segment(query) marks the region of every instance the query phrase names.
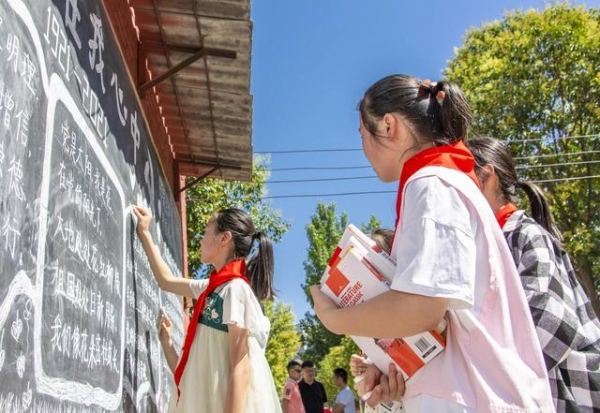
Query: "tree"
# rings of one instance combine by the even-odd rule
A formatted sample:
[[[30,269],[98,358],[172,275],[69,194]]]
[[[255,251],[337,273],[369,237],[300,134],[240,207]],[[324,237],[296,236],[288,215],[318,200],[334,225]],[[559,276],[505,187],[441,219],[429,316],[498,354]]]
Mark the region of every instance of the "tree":
[[[348,222],[347,214],[343,213],[338,217],[335,210],[335,204],[326,204],[319,201],[315,212],[306,228],[309,245],[307,257],[303,264],[306,274],[305,283],[301,285],[312,308],[313,302],[309,289],[311,285],[319,284],[330,258]],[[317,363],[328,353],[330,348],[339,345],[341,337],[327,330],[312,312],[307,312],[300,322],[304,347],[303,358]]]
[[[564,236],[567,249],[573,258],[579,278],[591,297],[596,313],[600,312],[600,301],[597,294],[600,282],[593,274],[600,274],[600,166],[597,155],[600,151],[600,53],[600,11],[560,4],[538,11],[516,12],[508,14],[501,20],[470,31],[445,72],[447,78],[461,85],[474,111],[474,131],[509,141],[522,179],[537,181],[550,196],[552,212]]]
[[[285,221],[279,213],[274,210],[270,202],[266,202],[263,198],[266,192],[266,180],[270,177],[266,167],[269,158],[255,156],[253,166],[251,182],[228,181],[210,178],[194,186],[186,191],[187,200],[188,265],[190,274],[197,275],[202,266],[200,259],[200,241],[208,220],[213,213],[221,209],[233,207],[242,209],[250,214],[255,225],[259,229],[269,235],[273,242],[278,242],[282,236],[290,227],[289,222]]]
[[[288,374],[286,367],[288,362],[296,357],[300,348],[300,334],[296,329],[294,316],[291,310],[291,306],[280,301],[264,301],[264,308],[265,316],[270,320],[271,328],[270,336],[266,350],[266,358],[271,368],[277,391],[280,393],[287,378]]]

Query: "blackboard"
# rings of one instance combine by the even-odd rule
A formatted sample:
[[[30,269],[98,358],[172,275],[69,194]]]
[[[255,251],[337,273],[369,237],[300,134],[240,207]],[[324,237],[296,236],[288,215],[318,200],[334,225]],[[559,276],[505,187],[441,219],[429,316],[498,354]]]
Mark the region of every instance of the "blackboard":
[[[173,272],[181,276],[182,254],[180,218],[154,149],[141,109],[101,2],[76,0],[0,0],[0,412],[165,412],[172,380],[158,342],[154,319],[162,306],[174,321],[176,345],[182,344],[182,303],[177,297],[160,292],[150,270],[149,265],[136,236],[130,208],[131,204],[147,205],[155,215],[154,237]]]

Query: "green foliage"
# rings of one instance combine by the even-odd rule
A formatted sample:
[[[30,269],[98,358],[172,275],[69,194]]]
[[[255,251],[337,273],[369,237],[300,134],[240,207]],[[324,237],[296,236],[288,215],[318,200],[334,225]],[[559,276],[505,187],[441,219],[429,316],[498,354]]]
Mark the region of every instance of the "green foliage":
[[[278,393],[280,394],[288,375],[286,367],[288,362],[296,357],[300,346],[300,333],[296,331],[296,327],[293,313],[290,305],[284,303],[279,301],[264,301],[264,312],[266,317],[270,320],[271,326],[271,331],[265,355],[271,369]]]
[[[600,55],[600,11],[566,4],[556,4],[541,11],[514,12],[497,21],[467,32],[462,48],[458,48],[445,73],[447,78],[459,84],[466,93],[475,115],[473,129],[477,133],[507,140],[519,169],[520,179],[538,181],[549,196],[554,217],[564,235],[567,248],[574,258],[580,279],[589,293],[597,281],[592,274],[600,274],[600,180],[596,178],[575,179],[600,175],[600,165],[597,154],[600,149]],[[596,300],[596,310],[600,309]],[[527,205],[525,196],[523,206]]]
[[[309,289],[311,285],[319,284],[321,278],[325,270],[329,260],[344,230],[348,224],[347,214],[343,213],[338,217],[335,210],[335,204],[326,204],[319,201],[315,212],[306,228],[307,236],[309,240],[309,246],[306,259],[303,263],[306,275],[305,283],[301,285],[312,308],[313,302]],[[303,335],[304,351],[302,355],[303,359],[313,361],[317,363],[327,354],[330,348],[339,344],[342,337],[329,332],[313,313],[307,312],[304,318],[300,323],[300,329]]]
[[[268,158],[255,156],[253,165],[252,182],[228,181],[210,178],[199,183],[186,191],[187,201],[187,226],[189,274],[197,275],[202,266],[200,259],[200,241],[210,216],[216,211],[227,208],[234,207],[242,209],[250,214],[254,223],[258,230],[263,231],[270,237],[273,242],[278,242],[286,231],[290,228],[290,224],[282,218],[281,214],[273,209],[272,204],[263,199],[266,192],[266,181],[270,175],[267,170]],[[188,183],[194,180],[189,178]]]
[[[381,228],[381,222],[373,215],[371,215],[369,221],[361,226],[361,231],[366,234],[368,235],[372,234],[375,230]]]
[[[329,352],[320,363],[318,372],[317,379],[322,382],[325,386],[330,406],[332,406],[335,398],[339,390],[333,385],[333,370],[340,367],[345,369],[348,373],[348,385],[352,390],[354,386],[353,378],[350,372],[350,356],[353,354],[359,354],[359,349],[353,341],[349,337],[344,337],[338,346],[332,347]]]
[[[306,228],[307,235],[310,244],[308,250],[307,258],[303,263],[306,275],[306,282],[301,285],[309,302],[313,306],[312,297],[309,290],[310,286],[318,284],[322,276],[340,238],[348,224],[348,218],[346,213],[343,213],[338,217],[335,210],[336,208],[334,203],[326,204],[319,201],[315,212]]]

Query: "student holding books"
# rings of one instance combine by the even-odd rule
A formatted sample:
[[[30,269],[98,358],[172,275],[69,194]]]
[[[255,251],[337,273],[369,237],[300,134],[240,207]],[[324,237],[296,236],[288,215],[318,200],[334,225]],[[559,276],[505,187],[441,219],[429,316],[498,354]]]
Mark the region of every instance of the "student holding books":
[[[534,183],[518,180],[513,160],[507,146],[497,139],[482,137],[469,140],[466,144],[476,159],[475,169],[484,194],[497,218],[509,245],[525,291],[542,348],[549,376],[551,389],[557,413],[570,413],[600,411],[600,323],[583,288],[578,282],[569,256],[560,243],[562,237],[555,224],[543,193]],[[513,204],[517,189],[522,189],[528,197],[532,218]]]
[[[311,288],[317,314],[325,326],[335,333],[361,336],[402,338],[435,329],[443,318],[447,320],[446,349],[407,380],[403,405],[407,412],[553,412],[554,408],[540,347],[513,261],[495,217],[478,187],[473,157],[463,144],[470,116],[468,105],[460,89],[450,82],[432,83],[404,75],[392,75],[378,81],[367,90],[360,104],[360,127],[364,153],[380,179],[385,182],[400,180],[396,210],[396,230],[391,254],[396,262],[396,272],[390,290],[356,306],[339,308],[316,285]],[[382,372],[371,375],[373,383],[366,383],[366,390],[384,384],[396,388],[398,377],[392,369],[389,377],[382,379]],[[368,403],[377,401],[379,392],[376,387]]]

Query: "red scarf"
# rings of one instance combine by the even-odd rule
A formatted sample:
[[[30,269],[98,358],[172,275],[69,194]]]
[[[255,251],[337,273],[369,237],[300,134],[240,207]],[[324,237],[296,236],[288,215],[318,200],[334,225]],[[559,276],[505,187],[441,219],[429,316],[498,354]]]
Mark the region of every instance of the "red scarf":
[[[189,352],[195,335],[196,329],[199,325],[200,318],[205,306],[206,298],[215,291],[216,288],[236,278],[240,278],[249,284],[249,281],[245,274],[246,270],[245,260],[241,259],[230,262],[223,266],[219,272],[213,271],[211,272],[208,285],[198,298],[195,305],[193,314],[187,330],[182,354],[174,375],[179,397],[179,384],[189,356]]]
[[[501,228],[503,228],[507,221],[513,213],[517,211],[519,209],[512,203],[508,203],[502,207],[498,212],[496,215],[496,218]]]
[[[475,183],[479,188],[479,183],[474,171],[475,161],[473,156],[461,140],[447,145],[433,147],[418,153],[406,161],[402,168],[399,184],[396,206],[396,223],[395,228],[397,228],[400,217],[402,198],[404,187],[409,178],[421,169],[430,166],[440,166],[460,171],[468,175]]]

